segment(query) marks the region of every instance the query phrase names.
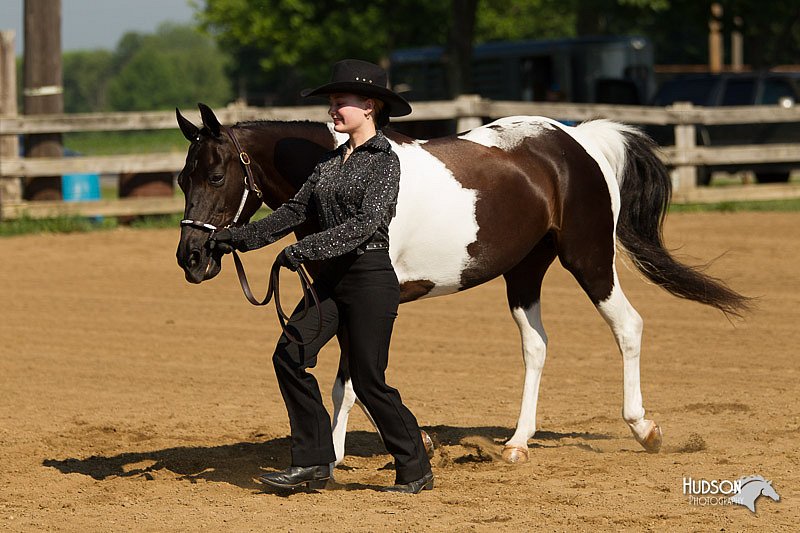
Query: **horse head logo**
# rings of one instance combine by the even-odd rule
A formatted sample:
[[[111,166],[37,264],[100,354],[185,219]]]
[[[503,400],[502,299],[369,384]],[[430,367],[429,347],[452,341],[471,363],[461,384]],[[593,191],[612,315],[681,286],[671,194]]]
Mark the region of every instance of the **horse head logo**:
[[[772,482],[766,480],[761,476],[742,477],[738,482],[741,488],[738,494],[729,498],[732,503],[745,506],[752,512],[755,513],[755,502],[762,495],[770,498],[775,501],[779,501],[780,497],[772,485]]]

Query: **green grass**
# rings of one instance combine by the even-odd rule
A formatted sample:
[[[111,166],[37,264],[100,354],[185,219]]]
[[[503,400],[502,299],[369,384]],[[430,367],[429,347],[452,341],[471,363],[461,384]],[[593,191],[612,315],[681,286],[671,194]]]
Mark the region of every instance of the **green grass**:
[[[36,219],[25,217],[19,219],[0,222],[0,238],[19,235],[45,233],[75,233],[108,230],[124,226],[118,222],[117,217],[102,217],[95,219],[77,216],[64,216],[50,219]],[[140,217],[125,225],[125,227],[137,229],[167,229],[172,228],[178,231],[183,214],[170,214],[168,215],[149,215]],[[270,210],[266,208],[262,208],[252,217],[251,221],[259,220],[268,214]]]
[[[14,220],[0,222],[0,237],[39,233],[75,233],[111,229],[117,227],[116,219],[106,218],[95,220],[85,217],[66,216],[48,219],[35,219],[24,217]]]
[[[121,226],[115,217],[104,217],[98,220],[75,216],[66,216],[50,219],[34,219],[24,217],[20,219],[0,222],[0,237],[40,233],[71,233],[114,229]],[[670,213],[727,212],[800,212],[800,198],[790,200],[737,202],[725,202],[710,204],[674,204],[670,206]],[[179,228],[182,213],[169,215],[151,215],[140,217],[126,226],[137,229],[154,229]],[[270,212],[268,208],[262,208],[252,218],[252,222],[261,219]]]
[[[189,145],[178,129],[173,130],[154,130],[111,132],[85,132],[67,133],[63,135],[63,142],[65,147],[87,156],[136,154],[180,151],[184,153]]]
[[[722,202],[706,204],[672,204],[669,209],[671,213],[723,212],[793,212],[800,211],[800,199],[788,199],[784,200],[758,201],[726,202]]]

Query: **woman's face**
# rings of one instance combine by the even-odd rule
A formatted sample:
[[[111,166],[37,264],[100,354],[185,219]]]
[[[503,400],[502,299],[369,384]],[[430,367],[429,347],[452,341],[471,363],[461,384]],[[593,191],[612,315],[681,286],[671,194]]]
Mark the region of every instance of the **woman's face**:
[[[329,115],[332,117],[335,131],[348,134],[353,132],[373,121],[366,117],[372,110],[372,102],[369,98],[364,98],[358,95],[347,93],[336,93],[329,96]]]

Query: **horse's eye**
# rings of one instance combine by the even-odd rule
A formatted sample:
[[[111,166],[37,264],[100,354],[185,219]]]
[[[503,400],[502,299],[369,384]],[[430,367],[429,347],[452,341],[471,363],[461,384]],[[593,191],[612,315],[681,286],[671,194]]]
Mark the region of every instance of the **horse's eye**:
[[[209,182],[212,184],[220,184],[224,179],[224,174],[211,174],[209,177]]]

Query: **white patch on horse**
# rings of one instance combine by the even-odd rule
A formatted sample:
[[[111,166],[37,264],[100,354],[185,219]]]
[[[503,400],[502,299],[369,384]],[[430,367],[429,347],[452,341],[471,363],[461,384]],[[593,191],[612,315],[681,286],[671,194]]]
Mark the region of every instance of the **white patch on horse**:
[[[575,139],[597,163],[606,181],[611,198],[613,218],[616,224],[620,208],[620,189],[626,158],[626,143],[622,133],[627,132],[639,134],[635,128],[604,119],[600,119],[582,123],[575,127],[571,127],[558,123],[560,128]]]
[[[433,282],[435,286],[425,297],[454,293],[461,288],[461,276],[472,260],[466,247],[477,240],[478,226],[476,216],[477,191],[464,188],[444,164],[421,146],[424,140],[401,144],[391,142],[393,149],[399,158],[401,167],[401,180],[395,217],[389,226],[391,259],[400,282],[426,280]]]
[[[337,147],[349,140],[349,134],[342,133],[335,131],[333,122],[329,122],[327,125],[330,132],[333,138],[334,142],[334,146]]]
[[[459,136],[459,139],[470,141],[489,147],[497,147],[507,152],[522,143],[525,139],[540,135],[546,130],[551,130],[555,127],[546,120],[539,121],[531,120],[539,117],[513,116],[499,119],[491,123],[471,130]]]
[[[625,144],[622,132],[638,132],[634,128],[608,120],[596,120],[585,122],[575,127],[569,126],[550,118],[538,116],[513,116],[500,119],[462,134],[459,138],[490,147],[497,147],[504,150],[512,149],[528,138],[540,135],[546,130],[560,129],[576,140],[597,163],[606,181],[611,199],[613,216],[616,222],[619,213],[620,205],[620,182],[625,163]]]

